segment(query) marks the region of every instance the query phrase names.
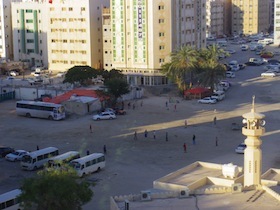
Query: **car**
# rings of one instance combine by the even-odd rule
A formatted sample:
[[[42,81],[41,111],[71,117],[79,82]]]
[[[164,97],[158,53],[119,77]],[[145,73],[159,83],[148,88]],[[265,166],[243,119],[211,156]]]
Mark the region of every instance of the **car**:
[[[101,111],[103,112],[113,112],[115,115],[115,110],[112,108],[106,108]]]
[[[280,70],[280,65],[276,64],[277,65],[269,64],[265,66],[264,69],[266,71],[273,70],[271,71],[276,71],[276,72]]]
[[[239,144],[235,150],[236,153],[240,154],[244,154],[244,151],[246,148],[247,147],[245,143],[240,143],[242,144]]]
[[[225,51],[225,52],[231,54],[235,54],[237,52],[233,49],[228,49],[226,50]]]
[[[231,65],[230,68],[231,71],[239,71],[240,69],[239,64],[235,65]]]
[[[201,99],[200,100],[199,98],[198,103],[209,104],[213,104],[217,103],[217,99],[210,97],[206,97]]]
[[[249,47],[248,45],[243,45],[245,44],[241,45],[241,49],[242,51],[246,51],[250,48]]]
[[[231,71],[227,71],[226,73],[226,77],[229,78],[235,78],[235,73]]]
[[[224,99],[225,99],[225,92],[223,91],[214,91],[211,97],[212,98],[218,100],[216,101],[220,101]]]
[[[10,73],[11,74],[9,75],[14,77],[19,75],[19,73],[15,71],[11,71]]]
[[[260,57],[265,58],[271,58],[275,55],[271,52],[265,51],[267,52],[262,52],[260,55]]]
[[[24,155],[28,154],[30,152],[28,152],[24,150],[15,150],[15,151],[6,155],[5,158],[6,160],[14,162],[15,161],[20,161]]]
[[[280,51],[275,51],[273,52],[275,56],[276,56],[280,55]]]
[[[2,158],[6,156],[8,154],[15,151],[14,150],[14,149],[10,147],[4,146],[0,146],[0,157],[2,157]]]
[[[116,118],[116,115],[112,112],[102,112],[93,116],[93,120],[111,120]]]
[[[239,64],[239,66],[240,70],[245,69],[246,65],[247,64]]]
[[[280,65],[280,61],[276,59],[271,59],[266,62],[269,64],[276,65]]]
[[[228,65],[230,66],[234,65],[238,65],[238,61],[234,60],[230,61]]]
[[[123,109],[119,108],[115,108],[114,110],[116,115],[125,115],[126,113],[127,112]]]
[[[273,71],[267,71],[263,73],[261,73],[261,77],[275,77],[279,74]]]

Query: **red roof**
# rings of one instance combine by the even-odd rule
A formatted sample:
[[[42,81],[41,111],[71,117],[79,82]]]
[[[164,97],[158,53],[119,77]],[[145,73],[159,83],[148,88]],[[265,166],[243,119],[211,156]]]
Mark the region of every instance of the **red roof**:
[[[71,98],[70,97],[74,95],[77,96],[84,96],[96,98],[99,98],[100,102],[101,101],[108,99],[109,97],[106,96],[101,94],[99,91],[83,89],[75,89],[61,95],[57,96],[53,98],[43,98],[43,101],[46,102],[50,102],[54,103],[59,104],[64,101],[66,101]]]
[[[184,93],[185,95],[190,93],[191,94],[197,94],[206,93],[210,91],[209,89],[201,87],[197,87],[195,88],[194,88],[186,90],[185,91]]]

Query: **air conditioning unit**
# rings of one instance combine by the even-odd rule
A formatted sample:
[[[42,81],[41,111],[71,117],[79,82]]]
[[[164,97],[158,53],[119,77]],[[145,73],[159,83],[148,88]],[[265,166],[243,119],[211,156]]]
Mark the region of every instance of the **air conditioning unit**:
[[[147,201],[151,200],[151,192],[149,191],[141,191],[141,200],[143,201]]]
[[[182,189],[184,190],[180,190],[179,195],[180,198],[184,198],[189,197],[189,189]]]
[[[234,184],[232,184],[232,193],[241,193],[243,189],[243,188],[242,184],[238,183]]]

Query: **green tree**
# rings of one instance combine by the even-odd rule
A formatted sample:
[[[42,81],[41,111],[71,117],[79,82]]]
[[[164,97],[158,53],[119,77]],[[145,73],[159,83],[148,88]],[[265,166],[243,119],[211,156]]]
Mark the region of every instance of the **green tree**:
[[[113,78],[111,79],[105,80],[104,86],[105,85],[108,89],[108,93],[111,95],[112,99],[111,101],[113,105],[115,105],[117,101],[118,98],[127,93],[129,93],[129,86],[127,82],[126,82],[124,78]]]
[[[92,77],[97,77],[100,73],[99,71],[88,66],[75,66],[71,68],[67,71],[65,78],[63,82],[64,83],[68,83],[66,82],[73,84],[77,82],[78,82],[82,85],[86,85],[88,80],[94,78]]]
[[[225,54],[224,50],[218,48],[218,47],[214,45],[212,46],[211,46],[206,49],[202,49],[198,52],[198,56],[197,60],[194,65],[195,69],[196,78],[198,79],[199,83],[205,87],[209,87],[213,90],[215,86],[221,79],[225,78],[226,69],[224,65],[224,64],[219,63],[218,58],[220,54]]]
[[[187,85],[186,83],[187,79],[187,75],[189,74],[190,80],[192,83],[192,78],[193,64],[196,60],[197,55],[197,51],[192,48],[188,46],[185,46],[171,53],[171,62],[167,63],[162,66],[162,72],[171,80],[176,83],[178,87],[181,91],[185,90]]]
[[[111,69],[113,70],[107,71],[108,70],[100,71],[100,75],[104,78],[105,81],[113,78],[123,78],[124,76],[121,72],[121,71],[115,69]]]
[[[78,181],[76,173],[73,169],[66,165],[63,165],[63,169],[51,169],[39,171],[36,177],[30,178],[25,179],[21,188],[22,192],[19,198],[24,209],[29,210],[60,210],[64,209],[71,210],[82,210],[82,205],[90,201],[93,195],[93,193],[89,187],[89,183],[82,181]]]

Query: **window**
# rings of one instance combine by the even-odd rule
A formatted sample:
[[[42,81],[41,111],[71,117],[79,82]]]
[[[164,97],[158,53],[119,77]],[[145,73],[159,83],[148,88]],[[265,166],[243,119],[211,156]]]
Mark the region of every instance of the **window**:
[[[28,9],[27,8],[26,13],[32,13],[33,12],[32,9]]]
[[[165,33],[164,35],[164,32],[159,32],[159,37],[164,37]]]
[[[159,48],[159,50],[164,50],[165,46],[164,45],[160,45]]]
[[[34,43],[34,40],[32,39],[27,39],[27,43]]]
[[[159,19],[159,23],[162,24],[160,23],[164,23],[164,19]]]
[[[33,20],[29,19],[28,20],[27,18],[26,23],[33,23]]]
[[[73,11],[73,8],[71,7],[69,7],[69,11]]]
[[[164,10],[164,5],[159,5],[158,10]]]

